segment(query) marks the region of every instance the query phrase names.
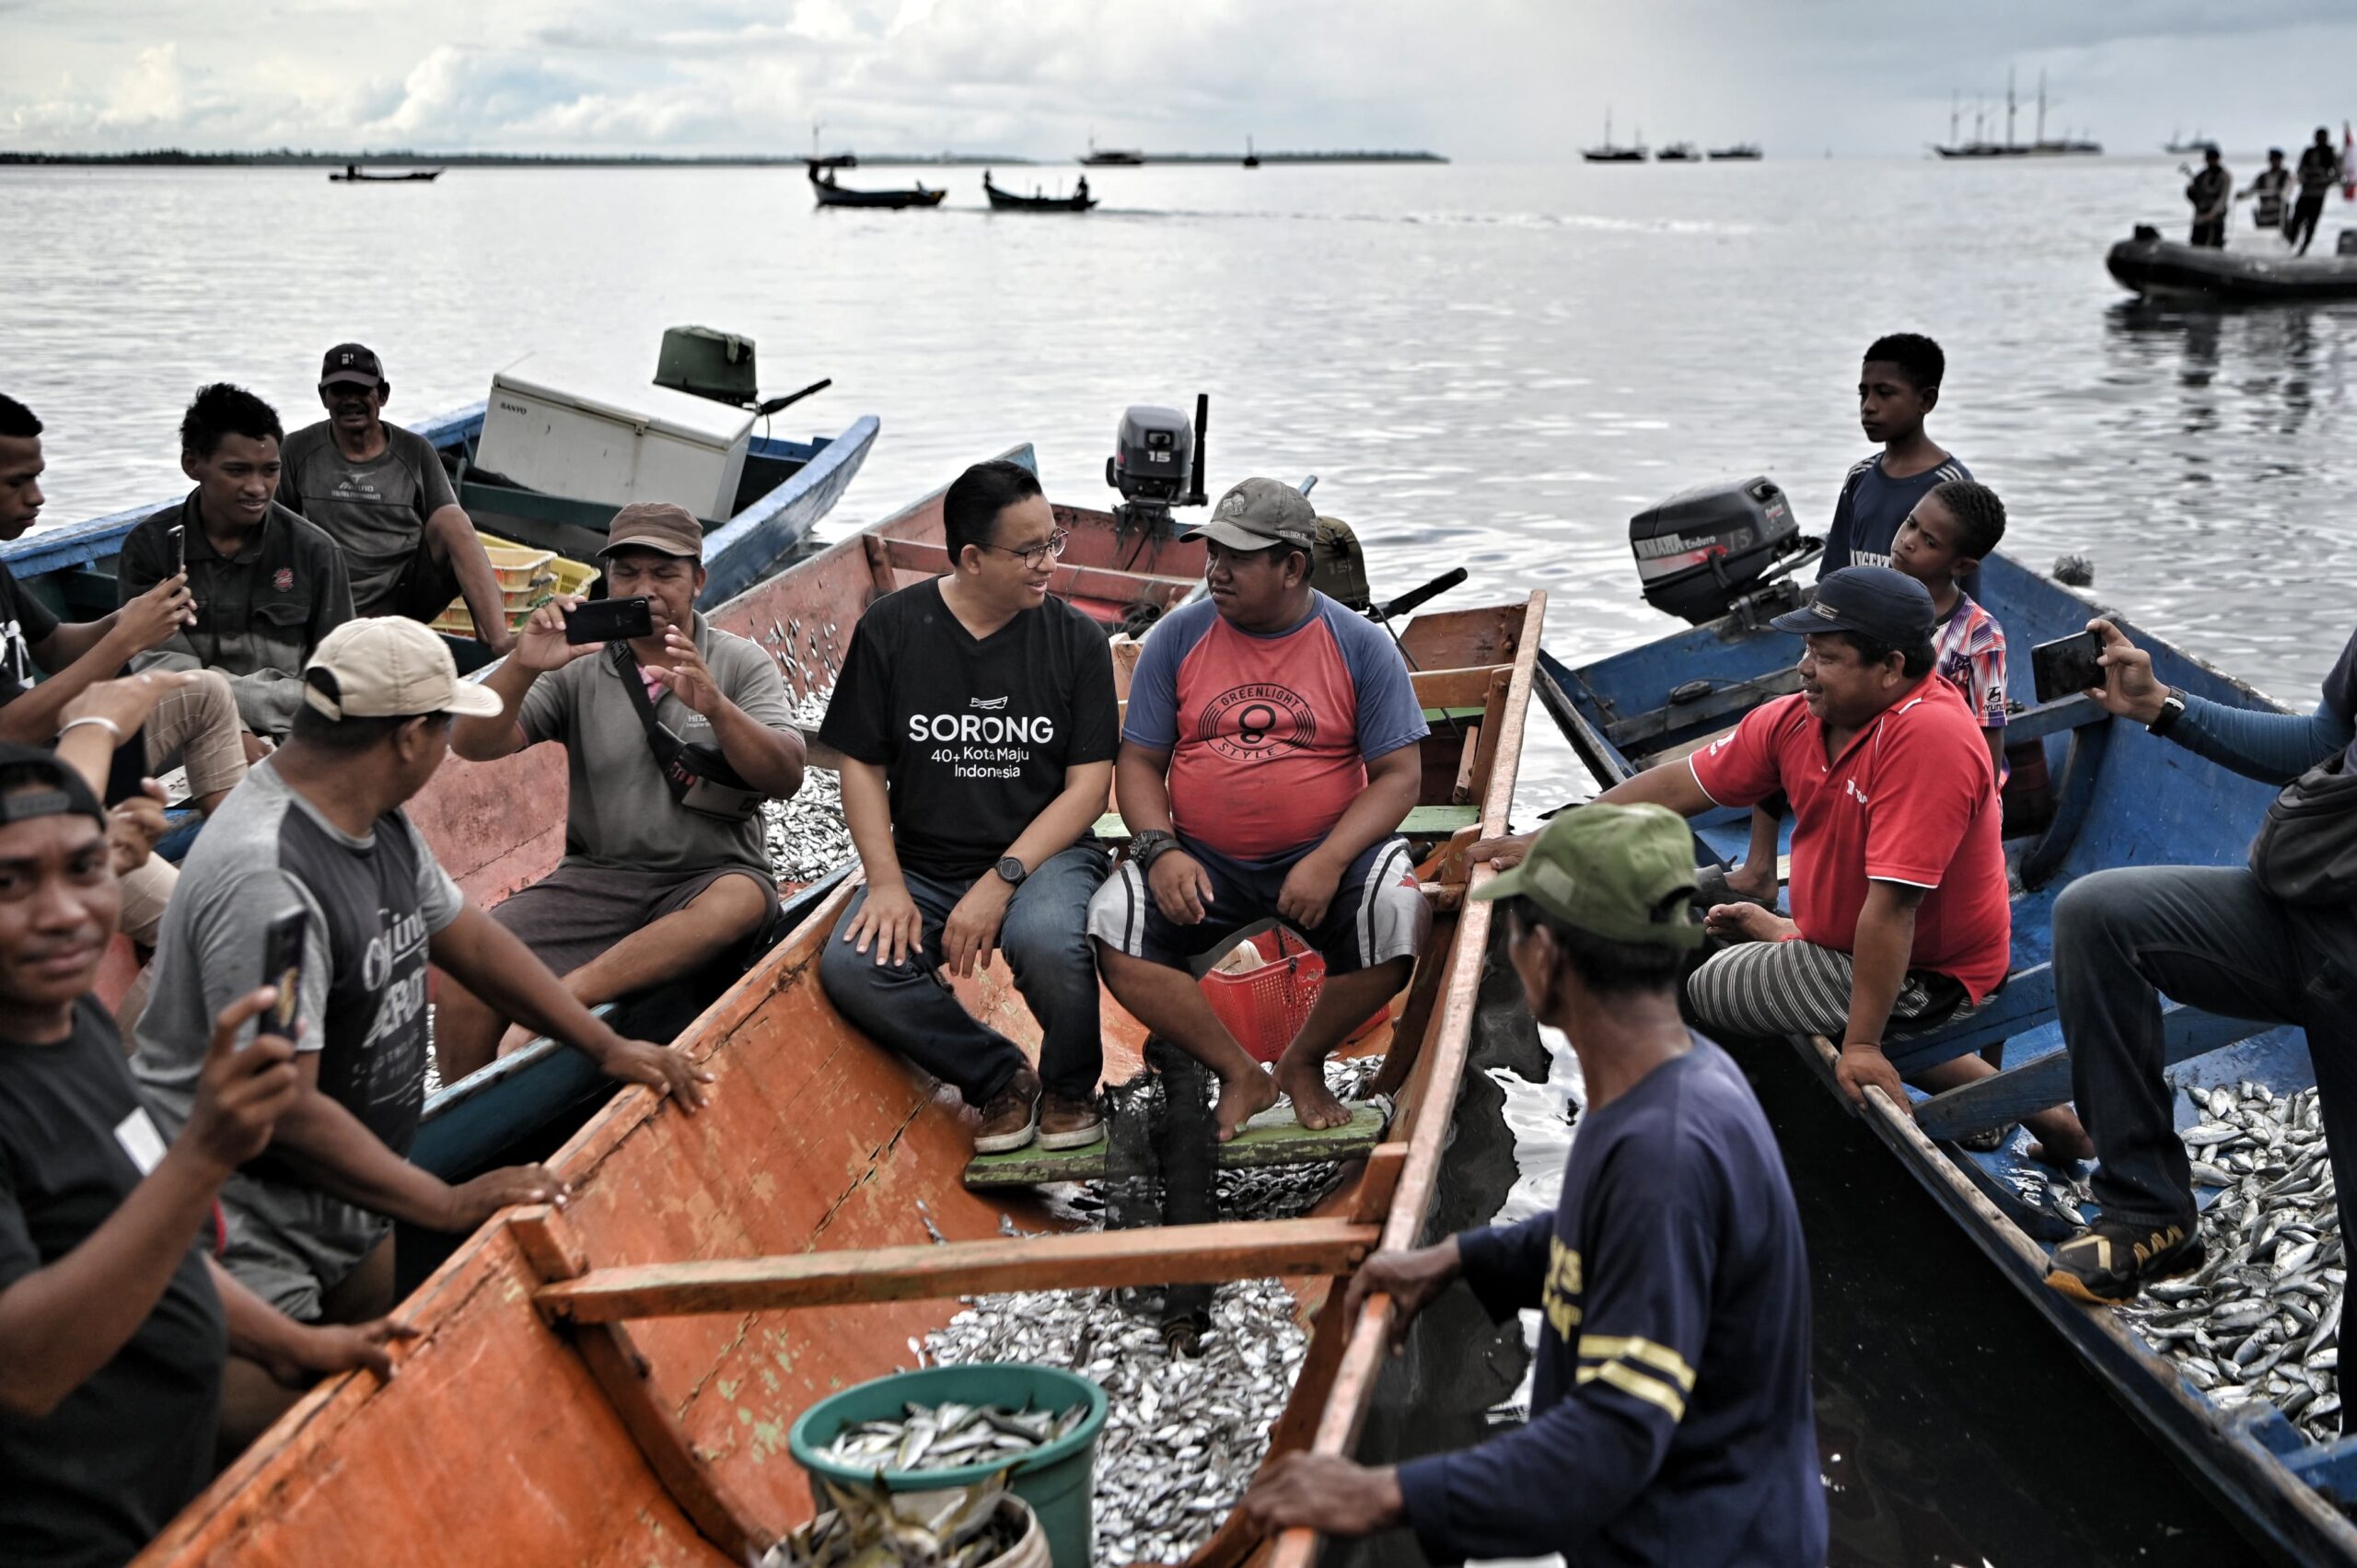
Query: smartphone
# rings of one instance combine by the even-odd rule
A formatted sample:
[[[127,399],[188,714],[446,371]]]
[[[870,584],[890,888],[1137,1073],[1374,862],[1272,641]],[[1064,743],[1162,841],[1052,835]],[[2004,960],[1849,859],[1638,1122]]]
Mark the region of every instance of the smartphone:
[[[2105,685],[2105,672],[2096,661],[2106,645],[2097,633],[2089,630],[2033,646],[2031,654],[2036,696],[2042,704]]]
[[[649,598],[644,597],[586,601],[564,611],[566,643],[575,645],[625,641],[650,636],[653,630]]]
[[[184,575],[186,570],[185,530],[184,524],[168,527],[168,533],[173,556],[175,575]]]
[[[305,912],[294,908],[273,918],[266,928],[261,983],[277,987],[277,1000],[257,1019],[256,1036],[269,1035],[293,1041],[296,1038],[307,923]]]

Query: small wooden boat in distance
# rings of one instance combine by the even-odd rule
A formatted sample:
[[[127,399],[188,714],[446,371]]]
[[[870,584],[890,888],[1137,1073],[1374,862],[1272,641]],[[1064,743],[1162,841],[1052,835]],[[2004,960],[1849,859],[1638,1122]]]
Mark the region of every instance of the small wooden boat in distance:
[[[856,191],[839,186],[831,172],[814,163],[808,168],[808,178],[819,206],[898,209],[938,206],[946,195],[946,189],[933,190],[920,184],[906,190]]]
[[[347,166],[343,171],[331,173],[327,178],[333,182],[430,182],[437,179],[444,170],[438,168],[430,169],[415,169],[391,173],[372,172],[355,166]]]
[[[1074,192],[1051,196],[1039,194],[1027,196],[1001,189],[994,183],[990,171],[986,170],[983,179],[984,191],[993,210],[1048,213],[1084,213],[1098,204],[1097,198],[1088,193],[1085,176]]]

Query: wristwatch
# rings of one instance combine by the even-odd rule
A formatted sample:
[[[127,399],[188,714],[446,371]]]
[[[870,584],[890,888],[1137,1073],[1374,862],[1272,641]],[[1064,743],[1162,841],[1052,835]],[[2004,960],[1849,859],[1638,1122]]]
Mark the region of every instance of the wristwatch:
[[[2164,736],[2185,714],[2187,705],[2181,693],[2172,687],[2164,699],[2160,711],[2147,727],[2150,735]]]
[[[1132,839],[1131,856],[1142,872],[1150,871],[1154,862],[1161,854],[1177,847],[1178,840],[1167,830],[1148,829],[1135,833]]]
[[[1011,888],[1019,886],[1028,875],[1028,870],[1020,859],[1010,854],[1000,859],[997,863],[995,869],[997,876]]]

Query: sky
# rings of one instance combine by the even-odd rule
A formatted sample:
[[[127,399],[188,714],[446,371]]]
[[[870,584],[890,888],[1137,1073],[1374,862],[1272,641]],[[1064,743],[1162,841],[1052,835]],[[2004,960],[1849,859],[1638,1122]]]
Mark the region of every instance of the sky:
[[[2205,130],[2235,149],[2301,142],[2315,125],[2357,116],[2357,9],[2344,0],[2116,0],[2101,5],[2007,0],[1937,5],[1910,0],[0,0],[0,149],[59,151],[314,149],[794,156],[820,144],[876,154],[956,151],[1062,159],[1088,144],[1178,150],[1369,148],[1428,148],[1464,161],[1555,161],[1600,136],[1608,109],[1622,139],[1759,140],[1781,154],[1910,155],[1946,134],[1952,94],[1963,94],[1967,136],[1976,94],[2001,107],[2009,65],[2027,99],[2043,70],[2055,98],[2048,131],[2085,131],[2117,152],[2154,152],[2173,131]]]

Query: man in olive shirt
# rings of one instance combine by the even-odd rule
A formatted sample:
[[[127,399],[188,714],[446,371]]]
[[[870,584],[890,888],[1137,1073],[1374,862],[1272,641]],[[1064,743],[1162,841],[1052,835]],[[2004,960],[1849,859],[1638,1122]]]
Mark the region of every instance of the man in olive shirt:
[[[375,352],[350,342],[327,351],[318,392],[330,417],[287,436],[277,495],[279,504],[319,526],[344,550],[356,616],[400,615],[429,623],[462,594],[482,643],[503,656],[513,645],[499,583],[471,520],[460,505],[437,453],[423,436],[381,420],[391,392]]]
[[[184,570],[194,618],[157,646],[132,658],[133,670],[214,668],[228,678],[242,722],[252,736],[274,739],[284,736],[304,699],[301,673],[314,646],[331,631],[353,618],[352,594],[342,552],[325,533],[271,499],[280,481],[283,430],[274,410],[241,388],[220,382],[202,389],[181,422],[182,470],[196,484],[187,497],[143,520],[124,538],[118,566],[119,602],[127,605]],[[258,761],[267,749],[249,742],[248,761]]]
[[[568,644],[565,599],[536,610],[519,634],[516,653],[487,674],[482,686],[504,700],[506,713],[455,720],[450,745],[462,759],[486,762],[548,740],[565,748],[569,787],[565,855],[553,873],[511,896],[492,913],[589,1006],[687,977],[702,978],[760,934],[779,903],[758,801],[791,796],[801,784],[806,752],[776,662],[752,640],[714,627],[694,609],[704,584],[702,524],[680,505],[641,502],[620,510],[602,554],[612,596],[648,600],[651,634],[628,642]],[[435,1050],[446,1083],[488,1063],[497,1050],[510,1016],[447,976],[436,1005]],[[658,761],[649,722],[667,732],[666,757]]]

